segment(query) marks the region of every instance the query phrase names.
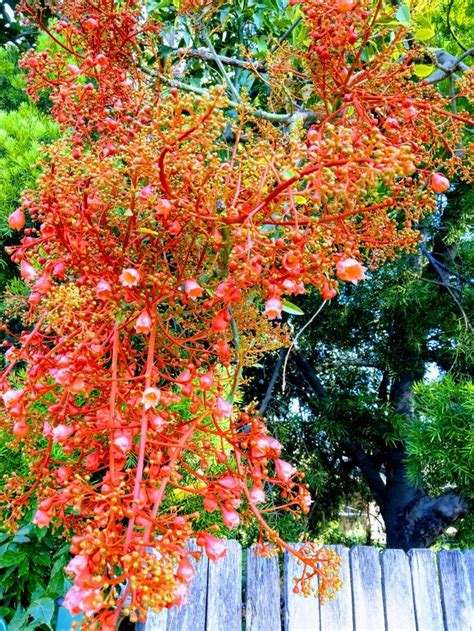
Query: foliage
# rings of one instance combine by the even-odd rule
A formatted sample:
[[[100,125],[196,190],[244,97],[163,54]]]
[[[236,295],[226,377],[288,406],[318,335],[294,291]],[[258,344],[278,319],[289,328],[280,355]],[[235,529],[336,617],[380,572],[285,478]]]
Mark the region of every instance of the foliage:
[[[2,175],[0,182],[0,237],[2,244],[2,256],[0,260],[0,283],[3,287],[13,275],[14,271],[9,264],[9,260],[3,253],[4,247],[11,244],[12,231],[8,225],[8,218],[18,205],[22,191],[33,185],[39,173],[39,169],[35,165],[39,158],[42,144],[50,142],[58,136],[58,129],[55,123],[34,104],[28,98],[24,90],[25,82],[18,68],[18,50],[10,45],[6,48],[0,48],[0,171]]]
[[[0,587],[0,615],[8,620],[8,629],[12,631],[27,629],[53,629],[53,617],[55,610],[55,599],[62,596],[68,588],[68,582],[64,574],[64,568],[69,557],[68,545],[57,535],[27,523],[14,534],[0,533],[0,565],[2,576]]]
[[[448,375],[438,382],[432,383],[419,383],[415,389],[417,420],[400,429],[406,437],[408,455],[408,470],[414,479],[423,479],[432,487],[438,490],[454,484],[463,494],[474,497],[474,427],[472,421],[474,417],[474,385],[471,380],[457,382]]]
[[[254,406],[238,405],[242,370],[287,342],[287,332],[278,322],[286,299],[314,287],[326,301],[336,296],[341,284],[363,280],[366,271],[418,243],[417,220],[436,207],[436,194],[449,189],[448,178],[470,166],[455,150],[463,140],[467,117],[417,77],[414,67],[418,52],[405,50],[406,28],[391,7],[367,0],[329,4],[316,0],[300,4],[308,39],[294,47],[286,40],[265,57],[265,78],[253,64],[245,66],[261,83],[254,102],[243,84],[235,85],[211,41],[218,5],[189,1],[180,5],[180,17],[194,41],[205,41],[215,67],[204,71],[199,85],[180,80],[159,53],[163,31],[140,3],[79,3],[67,0],[52,5],[59,15],[47,22],[40,3],[25,1],[20,5],[31,24],[36,24],[53,38],[48,50],[31,50],[22,61],[32,99],[47,94],[63,136],[46,148],[36,189],[25,191],[21,206],[8,220],[23,235],[11,252],[31,293],[16,299],[28,331],[9,339],[2,384],[5,409],[1,421],[27,456],[29,472],[13,472],[3,495],[7,523],[15,527],[33,499],[38,504],[32,523],[60,525],[71,534],[73,558],[65,570],[75,580],[64,601],[72,613],[85,612],[87,628],[114,629],[123,606],[131,621],[144,619],[149,606],[158,609],[182,603],[193,573],[185,543],[192,536],[213,561],[225,554],[214,525],[199,514],[214,511],[228,530],[250,523],[256,528],[262,555],[288,549],[305,564],[300,588],[307,593],[316,574],[322,596],[339,586],[334,555],[309,543],[294,551],[277,532],[272,515],[287,511],[291,517],[309,513],[311,501],[303,475],[281,457],[282,445],[271,436]],[[196,497],[198,511],[179,510],[176,492]],[[469,81],[460,84],[458,96],[471,96]],[[25,366],[25,378],[18,386],[15,368]]]

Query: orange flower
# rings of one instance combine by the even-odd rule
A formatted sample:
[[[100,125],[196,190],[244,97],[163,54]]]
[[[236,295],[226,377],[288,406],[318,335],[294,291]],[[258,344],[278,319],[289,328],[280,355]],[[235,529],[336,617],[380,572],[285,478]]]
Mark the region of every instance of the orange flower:
[[[337,276],[342,280],[356,284],[361,280],[365,279],[365,272],[367,268],[363,266],[359,262],[354,259],[350,258],[346,258],[337,262],[336,266]]]
[[[123,286],[128,287],[133,287],[138,285],[140,281],[140,275],[138,271],[133,268],[124,268],[119,278]]]
[[[160,400],[161,394],[160,390],[154,387],[150,387],[144,390],[142,399],[142,403],[144,404],[146,410],[152,408],[156,407]]]

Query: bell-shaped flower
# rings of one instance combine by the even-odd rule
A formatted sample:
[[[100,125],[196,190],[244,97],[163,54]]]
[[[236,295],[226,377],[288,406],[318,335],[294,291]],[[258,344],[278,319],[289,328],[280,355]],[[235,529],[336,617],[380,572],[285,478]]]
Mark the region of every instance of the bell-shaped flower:
[[[200,286],[194,279],[187,279],[184,284],[184,290],[187,296],[193,300],[199,297],[203,294],[204,290]]]
[[[176,576],[185,583],[189,583],[192,579],[195,573],[195,569],[187,558],[182,558],[178,566]]]
[[[271,320],[278,318],[281,318],[282,308],[282,304],[280,299],[276,297],[271,297],[265,304],[265,308],[264,312],[267,317]]]
[[[30,281],[35,280],[38,274],[34,267],[24,259],[22,259],[20,265],[20,274],[23,280]]]
[[[24,227],[25,223],[25,216],[23,211],[19,208],[12,213],[11,213],[8,219],[8,224],[11,229],[19,231]]]
[[[125,268],[122,272],[119,277],[121,284],[125,287],[131,288],[137,286],[140,282],[140,274],[136,269],[132,268]]]
[[[112,295],[112,289],[110,284],[106,280],[102,279],[96,284],[95,291],[96,295],[100,300],[104,300],[108,298]]]
[[[250,492],[249,496],[252,503],[257,504],[265,502],[266,498],[265,493],[261,487],[255,486],[254,486]]]
[[[278,478],[285,482],[289,480],[296,472],[296,468],[289,463],[285,461],[280,459],[275,459],[275,470]]]
[[[150,316],[148,312],[145,310],[140,313],[137,319],[134,326],[136,332],[140,334],[149,334],[151,330],[152,326],[152,321]]]
[[[204,533],[198,536],[196,540],[197,545],[204,547],[206,554],[211,561],[216,561],[226,555],[227,551],[226,547],[223,541],[210,534]]]
[[[52,518],[51,517],[47,512],[40,509],[38,509],[35,513],[35,514],[32,520],[32,523],[42,528],[47,527],[50,523]]]
[[[150,387],[145,389],[142,398],[142,402],[146,410],[156,407],[160,400],[161,396],[161,391],[155,387]]]
[[[352,258],[348,258],[337,261],[336,268],[337,276],[342,280],[347,281],[356,284],[361,280],[365,279],[365,272],[367,268],[362,265],[356,260]]]
[[[221,397],[217,397],[216,404],[214,410],[214,415],[216,418],[221,419],[226,417],[230,417],[232,414],[232,405],[226,400]]]

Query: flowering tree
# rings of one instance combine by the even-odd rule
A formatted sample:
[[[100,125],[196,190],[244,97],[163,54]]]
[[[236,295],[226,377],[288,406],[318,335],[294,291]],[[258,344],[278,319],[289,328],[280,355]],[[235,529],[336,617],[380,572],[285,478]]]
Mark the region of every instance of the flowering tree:
[[[404,48],[405,28],[389,31],[381,2],[341,0],[332,4],[317,0],[301,3],[309,38],[307,48],[292,50],[285,42],[267,61],[268,83],[275,93],[272,112],[256,108],[246,94],[238,92],[208,37],[209,51],[226,85],[192,89],[168,74],[166,64],[152,66],[160,36],[160,25],[148,19],[142,3],[66,0],[50,3],[54,18],[46,22],[41,2],[20,3],[27,20],[48,32],[52,44],[46,52],[30,51],[23,60],[32,98],[47,90],[63,135],[46,150],[37,189],[25,192],[21,207],[10,216],[10,226],[24,233],[12,256],[30,290],[23,319],[29,327],[7,350],[8,366],[1,377],[5,410],[2,421],[29,457],[30,472],[26,479],[13,473],[3,499],[8,521],[13,527],[29,503],[38,502],[33,522],[40,526],[61,524],[71,536],[73,557],[66,570],[75,580],[64,602],[73,613],[86,613],[86,628],[113,629],[124,605],[132,621],[145,618],[148,607],[159,609],[184,602],[193,571],[186,542],[193,537],[213,562],[226,553],[212,528],[197,529],[198,513],[182,514],[165,501],[177,489],[200,497],[203,511],[218,511],[229,530],[248,520],[257,521],[262,554],[287,549],[303,563],[300,590],[309,591],[309,579],[317,573],[322,596],[338,587],[336,558],[309,542],[296,551],[281,539],[268,517],[272,511],[308,512],[311,500],[301,473],[280,457],[281,448],[252,406],[243,409],[235,403],[243,369],[265,351],[283,346],[288,334],[278,322],[289,297],[314,286],[326,301],[337,295],[338,281],[358,283],[370,267],[417,243],[416,220],[435,207],[435,194],[448,189],[450,174],[463,167],[458,149],[465,120],[428,84],[413,77],[412,66],[419,51]],[[192,27],[203,32],[204,17],[212,15],[213,4],[189,1],[183,7]],[[282,112],[287,93],[298,103],[309,89],[314,107],[291,114]],[[282,499],[278,507],[266,504],[266,489],[272,486]],[[468,80],[459,89],[468,95]]]

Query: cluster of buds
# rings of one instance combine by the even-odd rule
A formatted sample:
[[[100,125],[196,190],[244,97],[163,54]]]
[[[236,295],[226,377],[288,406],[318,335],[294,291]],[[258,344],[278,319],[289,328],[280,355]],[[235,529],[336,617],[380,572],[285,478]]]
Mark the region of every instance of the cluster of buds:
[[[258,524],[260,543],[292,551],[304,565],[302,591],[317,574],[322,595],[338,586],[334,556],[312,545],[294,551],[268,522],[268,513],[285,509],[299,515],[309,512],[311,500],[303,475],[282,457],[282,447],[252,408],[242,411],[235,402],[241,373],[252,347],[263,351],[280,347],[285,336],[278,325],[286,296],[298,296],[312,286],[328,301],[336,296],[340,282],[359,283],[370,266],[417,242],[416,221],[450,182],[437,168],[445,145],[458,137],[460,121],[444,110],[445,102],[406,78],[406,64],[393,62],[393,43],[371,76],[355,63],[344,73],[355,44],[347,29],[352,25],[358,38],[371,31],[364,4],[342,0],[330,6],[318,0],[302,3],[314,37],[309,49],[298,53],[329,115],[294,140],[272,125],[259,125],[251,111],[242,112],[239,124],[245,126],[245,152],[222,145],[225,126],[235,124],[225,114],[228,102],[219,88],[199,97],[155,84],[136,62],[136,50],[154,49],[155,26],[144,23],[140,3],[79,3],[67,0],[60,3],[61,19],[55,24],[57,45],[44,52],[30,51],[24,60],[31,96],[47,88],[63,136],[48,148],[36,190],[25,192],[21,207],[10,216],[10,227],[23,233],[10,253],[30,291],[23,304],[26,329],[8,349],[1,383],[5,412],[1,421],[29,457],[29,476],[13,475],[2,498],[13,526],[28,499],[38,503],[33,522],[41,527],[62,525],[66,534],[74,533],[67,572],[74,582],[64,601],[73,613],[85,613],[87,628],[114,629],[123,606],[132,620],[144,620],[149,607],[160,609],[183,603],[194,571],[186,544],[192,537],[213,562],[226,553],[212,526],[199,526],[200,513],[215,512],[230,531],[253,520]],[[22,1],[24,14],[44,28],[40,3]],[[180,492],[199,501],[193,513],[172,501]],[[343,41],[330,41],[341,20],[346,24]],[[337,92],[326,90],[338,64]],[[17,365],[25,367],[21,388],[15,384]],[[275,151],[275,134],[280,134],[279,150]]]

